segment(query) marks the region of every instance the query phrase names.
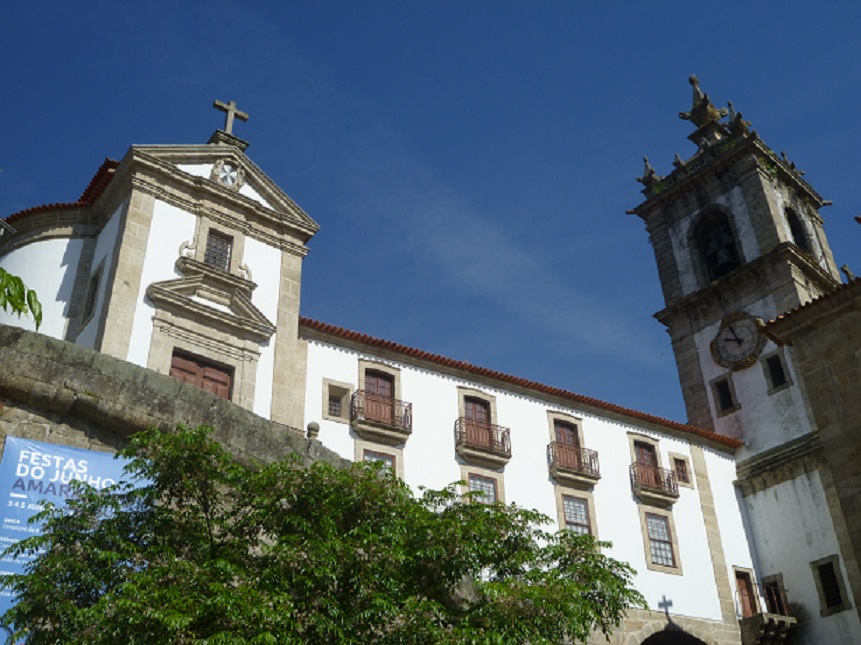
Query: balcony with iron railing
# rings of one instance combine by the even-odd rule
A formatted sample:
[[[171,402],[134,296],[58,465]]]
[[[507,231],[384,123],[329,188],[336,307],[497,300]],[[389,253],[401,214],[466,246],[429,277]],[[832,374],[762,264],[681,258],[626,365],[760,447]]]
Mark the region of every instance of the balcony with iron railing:
[[[662,505],[671,505],[679,498],[679,491],[675,471],[640,462],[636,462],[630,465],[630,475],[633,492],[643,501],[647,503]]]
[[[351,423],[357,434],[368,440],[393,445],[404,443],[409,437],[412,431],[412,404],[389,397],[382,396],[361,390],[357,390],[351,397]]]
[[[600,478],[598,455],[596,451],[558,441],[554,441],[548,445],[547,451],[550,473],[556,480],[562,483],[578,486],[590,486],[595,484]]]
[[[766,645],[785,642],[788,633],[797,622],[796,618],[790,615],[789,607],[784,590],[778,585],[765,584],[754,590],[740,589],[736,591],[736,609],[741,629],[743,645]]]
[[[493,467],[502,467],[511,459],[510,432],[508,428],[488,423],[460,417],[455,421],[455,434],[456,452],[461,458],[472,463]]]

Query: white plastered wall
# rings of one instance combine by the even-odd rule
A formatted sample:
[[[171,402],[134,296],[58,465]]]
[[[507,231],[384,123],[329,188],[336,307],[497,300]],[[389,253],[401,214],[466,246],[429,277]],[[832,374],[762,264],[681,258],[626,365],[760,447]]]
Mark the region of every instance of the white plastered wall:
[[[743,370],[732,371],[716,363],[711,354],[711,343],[721,326],[718,322],[696,333],[694,339],[711,408],[715,431],[721,434],[745,440],[746,445],[739,449],[738,458],[743,459],[809,433],[812,429],[794,373],[790,351],[784,351],[784,358],[793,386],[768,394],[768,384],[762,364],[759,360]],[[715,411],[714,394],[710,385],[712,379],[730,374],[740,408],[736,411],[718,417]],[[769,296],[745,308],[745,312],[766,320],[774,318],[777,313],[773,298]],[[778,349],[770,339],[764,347],[761,356]]]
[[[179,254],[179,250],[183,242],[193,242],[196,222],[196,216],[159,200],[155,200],[147,245],[147,252],[145,258],[134,316],[127,360],[135,364],[146,367],[152,338],[154,309],[145,296],[146,288],[153,282],[175,279],[181,277],[174,267]]]
[[[799,629],[807,643],[861,643],[861,625],[849,585],[845,589],[851,600],[853,608],[823,618],[819,616],[820,603],[810,562],[840,553],[826,498],[818,472],[813,471],[748,496],[745,501],[762,576],[782,573],[789,605],[797,611],[800,605],[806,615],[800,620]],[[846,581],[845,565],[841,557],[839,574]]]
[[[461,478],[460,465],[456,459],[453,426],[458,414],[458,386],[474,387],[495,397],[498,424],[511,428],[512,458],[503,470],[505,501],[541,511],[556,523],[557,513],[554,481],[549,477],[546,448],[551,438],[547,410],[560,411],[582,420],[584,446],[598,451],[602,477],[592,490],[598,538],[614,542],[609,554],[632,565],[638,572],[636,584],[654,610],[665,599],[672,601],[672,613],[720,621],[722,616],[698,489],[681,487],[679,500],[671,508],[683,575],[668,574],[647,569],[638,503],[632,493],[629,475],[631,460],[629,432],[647,435],[657,440],[662,466],[670,467],[669,452],[691,458],[689,442],[676,438],[514,394],[405,365],[391,364],[400,368],[401,398],[413,404],[413,431],[403,448],[403,478],[417,492],[420,485],[437,489]],[[317,341],[309,341],[305,421],[320,424],[320,442],[352,461],[355,437],[348,424],[322,418],[324,378],[358,387],[359,358],[370,357]],[[731,456],[707,453],[707,466],[719,521],[727,524],[721,533],[730,574],[731,564],[751,568],[752,563],[734,490],[735,469]]]
[[[281,251],[247,236],[244,243],[244,254],[243,261],[251,271],[252,279],[258,285],[252,294],[252,302],[271,323],[277,324],[279,288],[279,282],[281,270]],[[262,417],[270,418],[274,377],[275,345],[277,341],[277,334],[273,334],[269,341],[261,345],[257,370],[253,411]]]
[[[101,277],[98,288],[94,312],[92,316],[84,328],[80,331],[75,340],[76,344],[89,348],[95,348],[96,339],[98,332],[99,322],[103,313],[105,297],[114,260],[114,252],[118,238],[119,225],[125,204],[115,210],[97,237],[93,254],[90,273],[85,282],[88,288],[90,278],[103,262]]]
[[[83,246],[83,239],[48,239],[37,241],[12,251],[0,260],[0,266],[10,273],[19,276],[29,288],[35,290],[43,307],[43,320],[39,332],[60,339],[64,338],[69,312],[69,306]],[[0,323],[35,330],[35,325],[31,317],[20,317],[0,310]]]

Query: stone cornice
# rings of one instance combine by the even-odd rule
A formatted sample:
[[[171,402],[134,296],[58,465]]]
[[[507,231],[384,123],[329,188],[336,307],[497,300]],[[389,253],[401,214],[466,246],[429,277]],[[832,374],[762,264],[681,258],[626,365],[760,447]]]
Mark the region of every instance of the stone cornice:
[[[793,244],[786,242],[775,247],[751,261],[743,264],[720,279],[703,288],[688,294],[655,314],[654,317],[667,327],[671,326],[671,321],[678,315],[705,323],[714,322],[721,319],[728,311],[738,309],[733,303],[743,301],[746,293],[755,293],[761,286],[771,267],[789,263],[793,268],[798,267],[824,294],[833,290],[840,284]]]
[[[666,201],[675,199],[690,181],[694,181],[710,172],[719,164],[738,164],[738,157],[751,153],[757,161],[755,167],[764,178],[779,178],[809,199],[815,212],[826,202],[789,164],[777,155],[754,133],[749,134],[737,133],[722,142],[696,154],[681,167],[643,191],[648,198],[629,212],[648,220],[647,212],[653,211]]]
[[[447,375],[498,390],[503,390],[596,417],[611,420],[632,428],[649,430],[706,446],[725,454],[733,454],[742,442],[705,429],[672,421],[582,395],[436,355],[420,350],[399,345],[307,319],[301,318],[300,323],[300,336],[307,340],[315,340],[332,346],[350,349],[368,355]]]
[[[737,464],[737,484],[745,496],[757,493],[808,473],[818,470],[822,452],[822,445],[817,433],[811,433],[753,457]]]

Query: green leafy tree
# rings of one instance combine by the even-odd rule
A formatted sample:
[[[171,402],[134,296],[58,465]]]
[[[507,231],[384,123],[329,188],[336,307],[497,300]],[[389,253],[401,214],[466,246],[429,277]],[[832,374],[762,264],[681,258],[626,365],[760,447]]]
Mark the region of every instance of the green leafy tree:
[[[42,321],[42,307],[34,290],[28,289],[20,277],[11,274],[0,267],[0,306],[4,311],[21,315],[32,314],[37,330],[40,326]]]
[[[500,504],[483,505],[464,498],[455,486],[414,497],[408,487],[381,467],[358,464],[343,470],[319,463],[304,468],[295,458],[252,468],[238,463],[202,428],[166,434],[153,430],[137,435],[121,454],[132,459],[127,473],[147,483],[136,488],[124,484],[99,492],[78,481],[65,509],[49,505],[37,517],[45,531],[8,549],[6,553],[35,556],[24,575],[1,578],[18,594],[19,602],[2,618],[31,643],[143,644],[164,643],[304,643],[317,644],[558,643],[566,639],[583,642],[593,629],[607,633],[619,624],[627,607],[644,603],[632,586],[632,569],[600,553],[601,542],[568,532],[549,533],[540,527],[549,520],[536,512]]]

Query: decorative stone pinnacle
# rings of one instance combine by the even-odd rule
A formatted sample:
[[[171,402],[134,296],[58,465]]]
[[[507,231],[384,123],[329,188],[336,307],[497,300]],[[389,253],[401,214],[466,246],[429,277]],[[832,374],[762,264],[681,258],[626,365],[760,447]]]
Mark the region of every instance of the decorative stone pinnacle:
[[[636,181],[642,184],[647,188],[651,187],[663,179],[663,176],[658,175],[650,163],[647,156],[643,156],[644,164],[644,175],[636,178]]]
[[[694,75],[690,75],[689,82],[693,88],[693,97],[691,110],[687,112],[679,112],[679,118],[690,121],[699,128],[711,121],[717,121],[728,114],[726,108],[715,108],[708,96],[700,89],[698,78]]]

